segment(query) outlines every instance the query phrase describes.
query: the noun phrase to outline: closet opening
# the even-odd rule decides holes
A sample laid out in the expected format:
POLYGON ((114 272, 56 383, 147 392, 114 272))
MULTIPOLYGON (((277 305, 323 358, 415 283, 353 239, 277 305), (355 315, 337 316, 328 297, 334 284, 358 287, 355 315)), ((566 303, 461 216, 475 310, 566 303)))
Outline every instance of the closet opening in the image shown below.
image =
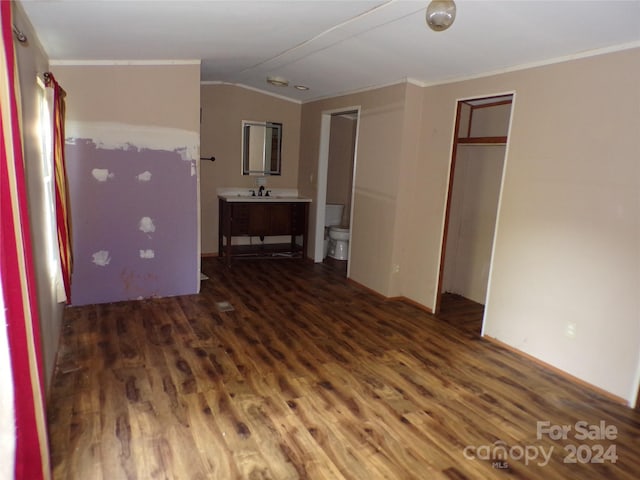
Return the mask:
POLYGON ((443 233, 440 267, 435 309, 436 314, 447 314, 450 321, 455 321, 455 311, 474 309, 478 312, 478 321, 469 327, 477 333, 481 325, 492 263, 493 247, 502 182, 513 99, 513 94, 458 100, 443 233))

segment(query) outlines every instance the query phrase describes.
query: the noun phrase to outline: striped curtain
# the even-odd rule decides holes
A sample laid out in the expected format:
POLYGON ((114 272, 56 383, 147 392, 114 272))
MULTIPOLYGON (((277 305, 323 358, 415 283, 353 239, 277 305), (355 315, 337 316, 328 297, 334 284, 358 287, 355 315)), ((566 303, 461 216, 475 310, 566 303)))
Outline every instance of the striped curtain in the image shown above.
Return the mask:
MULTIPOLYGON (((11 8, 13 2, 0 1, 0 18, 3 43, 0 47, 0 278, 5 309, 4 313, 10 357, 10 378, 2 377, 2 382, 13 382, 15 441, 15 453, 14 478, 31 480, 50 479, 50 473, 41 365, 40 338, 36 299, 35 282, 27 207, 27 197, 21 138, 19 103, 19 87, 13 42, 11 8)), ((0 425, 4 435, 12 425, 0 425)), ((2 384, 0 388, 6 388, 11 385, 2 384)), ((0 328, 6 328, 3 321, 0 328)))
POLYGON ((68 184, 67 179, 64 153, 65 135, 65 98, 66 94, 55 79, 52 73, 46 72, 45 77, 46 86, 53 89, 53 123, 53 157, 55 176, 55 196, 56 212, 57 234, 63 282, 67 299, 67 303, 71 303, 71 277, 73 263, 71 241, 71 220, 69 206, 68 184))

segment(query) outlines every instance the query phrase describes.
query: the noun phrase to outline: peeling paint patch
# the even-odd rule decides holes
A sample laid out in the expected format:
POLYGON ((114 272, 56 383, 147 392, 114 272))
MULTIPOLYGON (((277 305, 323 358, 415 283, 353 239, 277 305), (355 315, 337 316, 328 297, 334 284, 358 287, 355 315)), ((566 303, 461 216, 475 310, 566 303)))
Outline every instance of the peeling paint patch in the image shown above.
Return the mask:
POLYGON ((109 252, 104 250, 100 250, 92 254, 93 258, 92 262, 98 266, 102 266, 103 267, 109 264, 111 260, 111 258, 109 252))
POLYGON ((98 149, 134 151, 141 151, 145 149, 159 150, 175 152, 185 161, 198 160, 199 156, 200 136, 199 132, 166 127, 136 125, 113 122, 80 122, 71 120, 66 122, 65 131, 67 137, 66 142, 70 144, 76 144, 79 139, 88 138, 93 139, 98 149), (135 145, 131 142, 135 138, 135 145))
POLYGON ((139 250, 140 258, 145 259, 152 259, 155 257, 155 253, 154 250, 150 249, 146 249, 146 250, 139 250))
POLYGON ((92 175, 97 181, 101 182, 105 182, 109 179, 113 179, 115 175, 114 173, 109 171, 108 169, 104 169, 94 168, 92 171, 92 175))
POLYGON ((139 224, 139 228, 142 232, 147 233, 151 233, 155 232, 156 228, 154 224, 152 219, 149 217, 144 217, 140 220, 139 224))
POLYGON ((136 177, 138 181, 143 182, 148 182, 150 181, 152 176, 151 172, 147 171, 141 173, 136 177))

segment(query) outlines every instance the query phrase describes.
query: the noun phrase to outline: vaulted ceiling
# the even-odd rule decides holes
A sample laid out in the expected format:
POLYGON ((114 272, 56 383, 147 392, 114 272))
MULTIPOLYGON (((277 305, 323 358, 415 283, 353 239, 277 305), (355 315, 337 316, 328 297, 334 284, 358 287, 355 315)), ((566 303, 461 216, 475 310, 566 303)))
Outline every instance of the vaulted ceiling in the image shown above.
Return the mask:
POLYGON ((520 0, 513 1, 458 0, 456 22, 447 30, 435 33, 425 25, 425 13, 429 0, 357 0, 345 1, 313 0, 244 1, 72 0, 59 1, 21 0, 22 5, 51 61, 63 63, 89 63, 98 61, 201 60, 201 80, 239 84, 270 92, 302 102, 407 80, 426 85, 440 83, 611 50, 640 46, 640 0, 569 1, 520 0), (289 87, 277 87, 266 84, 266 76, 280 76, 290 81, 289 87), (296 90, 293 85, 307 85, 308 91, 296 90))

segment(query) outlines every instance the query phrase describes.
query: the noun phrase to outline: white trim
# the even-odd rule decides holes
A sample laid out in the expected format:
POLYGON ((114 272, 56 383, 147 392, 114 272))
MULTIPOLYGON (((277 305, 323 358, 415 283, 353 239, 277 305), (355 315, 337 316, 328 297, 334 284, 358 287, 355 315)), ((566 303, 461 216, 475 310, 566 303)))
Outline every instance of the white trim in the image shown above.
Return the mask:
POLYGON ((331 113, 323 111, 321 115, 321 126, 319 144, 318 164, 317 175, 317 190, 315 206, 316 212, 315 240, 314 262, 318 263, 323 261, 324 238, 325 218, 325 213, 327 181, 330 133, 331 113))
POLYGON ((494 228, 489 267, 489 271, 487 279, 487 288, 485 298, 485 308, 483 313, 483 317, 481 331, 481 336, 485 336, 485 328, 490 309, 490 304, 492 280, 494 268, 494 263, 496 247, 501 216, 501 211, 503 203, 504 188, 508 163, 510 145, 510 141, 516 103, 516 91, 511 92, 512 98, 510 109, 510 115, 504 157, 501 182, 496 213, 496 220, 494 228))
MULTIPOLYGON (((359 135, 361 114, 361 108, 359 105, 356 109, 357 114, 356 119, 356 131, 354 141, 353 163, 352 170, 351 195, 350 208, 349 216, 350 214, 349 226, 350 232, 353 232, 354 220, 355 185, 356 181, 357 167, 359 135)), ((352 248, 353 242, 350 240, 348 244, 348 257, 346 278, 350 278, 350 274, 352 262, 350 260, 352 257, 352 248)))
POLYGON ((632 390, 628 399, 628 406, 634 409, 640 398, 638 397, 640 386, 640 359, 639 357, 638 362, 632 385, 632 390))
MULTIPOLYGON (((314 262, 318 263, 323 261, 325 214, 327 183, 330 138, 331 120, 331 116, 345 112, 352 112, 356 111, 358 115, 356 127, 356 134, 353 164, 353 178, 351 188, 351 197, 350 228, 353 233, 353 207, 355 188, 357 152, 357 146, 360 124, 361 105, 356 106, 349 106, 322 111, 321 116, 321 125, 319 147, 317 177, 317 192, 315 204, 316 214, 314 262)), ((347 278, 350 274, 350 261, 347 265, 347 278)), ((352 242, 349 242, 349 250, 348 255, 351 259, 351 246, 352 242)))
POLYGON ((109 60, 86 60, 74 59, 56 60, 55 59, 49 61, 50 66, 143 66, 166 65, 201 65, 201 59, 181 60, 176 59, 174 60, 117 60, 113 59, 109 60))
MULTIPOLYGON (((454 113, 457 112, 457 107, 459 102, 488 97, 496 97, 500 96, 513 95, 511 107, 505 152, 496 217, 496 224, 494 228, 494 232, 487 284, 487 290, 485 298, 485 308, 483 316, 481 335, 484 335, 485 321, 489 307, 489 298, 493 268, 493 263, 495 251, 495 243, 497 236, 500 212, 508 159, 509 144, 511 128, 514 116, 513 114, 516 94, 515 90, 490 94, 478 94, 468 97, 457 98, 454 104, 454 113)), ((445 269, 440 267, 445 260, 442 254, 445 239, 444 235, 447 217, 447 199, 450 193, 452 187, 451 180, 451 167, 453 160, 453 151, 455 140, 455 126, 458 119, 457 113, 453 114, 453 120, 449 154, 449 159, 446 182, 446 186, 440 234, 439 253, 437 265, 435 289, 433 300, 434 309, 438 302, 438 298, 441 293, 440 278, 445 269)))
MULTIPOLYGON (((297 104, 305 104, 323 100, 337 98, 343 96, 357 94, 403 84, 411 84, 420 87, 425 87, 429 85, 413 78, 404 78, 387 84, 383 84, 365 87, 356 90, 333 94, 325 96, 316 97, 312 99, 301 100, 274 93, 269 91, 239 83, 220 81, 210 81, 204 80, 200 82, 200 86, 207 85, 231 85, 267 95, 297 104)), ((337 111, 340 112, 341 108, 337 111)))
POLYGON ((422 83, 422 86, 427 87, 445 85, 503 74, 519 71, 576 60, 627 50, 636 48, 640 48, 640 41, 634 41, 634 42, 596 49, 549 59, 517 65, 487 72, 461 77, 453 77, 438 81, 422 83))
POLYGON ((286 101, 297 104, 302 104, 302 101, 264 90, 254 87, 249 86, 239 83, 220 81, 201 81, 200 84, 201 86, 212 85, 225 85, 234 86, 255 92, 270 96, 286 101))
MULTIPOLYGON (((202 239, 201 199, 201 161, 194 161, 195 165, 196 179, 196 187, 197 229, 197 249, 196 253, 197 257, 197 267, 196 272, 197 278, 196 282, 197 288, 196 293, 200 293, 201 289, 201 284, 202 276, 201 278, 202 264, 202 247, 201 245, 202 239)), ((200 143, 198 143, 198 158, 200 158, 200 143)), ((199 128, 201 125, 199 122, 199 128)), ((200 134, 200 127, 199 132, 200 134)))
POLYGON ((409 83, 414 85, 423 87, 428 85, 415 79, 402 78, 402 79, 383 84, 374 85, 363 87, 359 89, 341 92, 324 96, 317 97, 312 99, 302 101, 303 104, 329 99, 332 99, 344 96, 358 94, 380 89, 409 83))
POLYGON ((423 87, 423 88, 428 86, 428 83, 425 82, 411 77, 407 77, 406 79, 406 83, 414 85, 419 87, 423 87))
POLYGON ((387 83, 369 86, 361 88, 322 96, 307 100, 301 101, 304 104, 344 96, 357 94, 393 86, 404 83, 410 84, 424 88, 450 84, 524 70, 591 57, 627 50, 635 48, 640 48, 640 41, 633 42, 576 53, 550 59, 527 63, 468 76, 452 77, 445 79, 429 82, 410 77, 387 83))

